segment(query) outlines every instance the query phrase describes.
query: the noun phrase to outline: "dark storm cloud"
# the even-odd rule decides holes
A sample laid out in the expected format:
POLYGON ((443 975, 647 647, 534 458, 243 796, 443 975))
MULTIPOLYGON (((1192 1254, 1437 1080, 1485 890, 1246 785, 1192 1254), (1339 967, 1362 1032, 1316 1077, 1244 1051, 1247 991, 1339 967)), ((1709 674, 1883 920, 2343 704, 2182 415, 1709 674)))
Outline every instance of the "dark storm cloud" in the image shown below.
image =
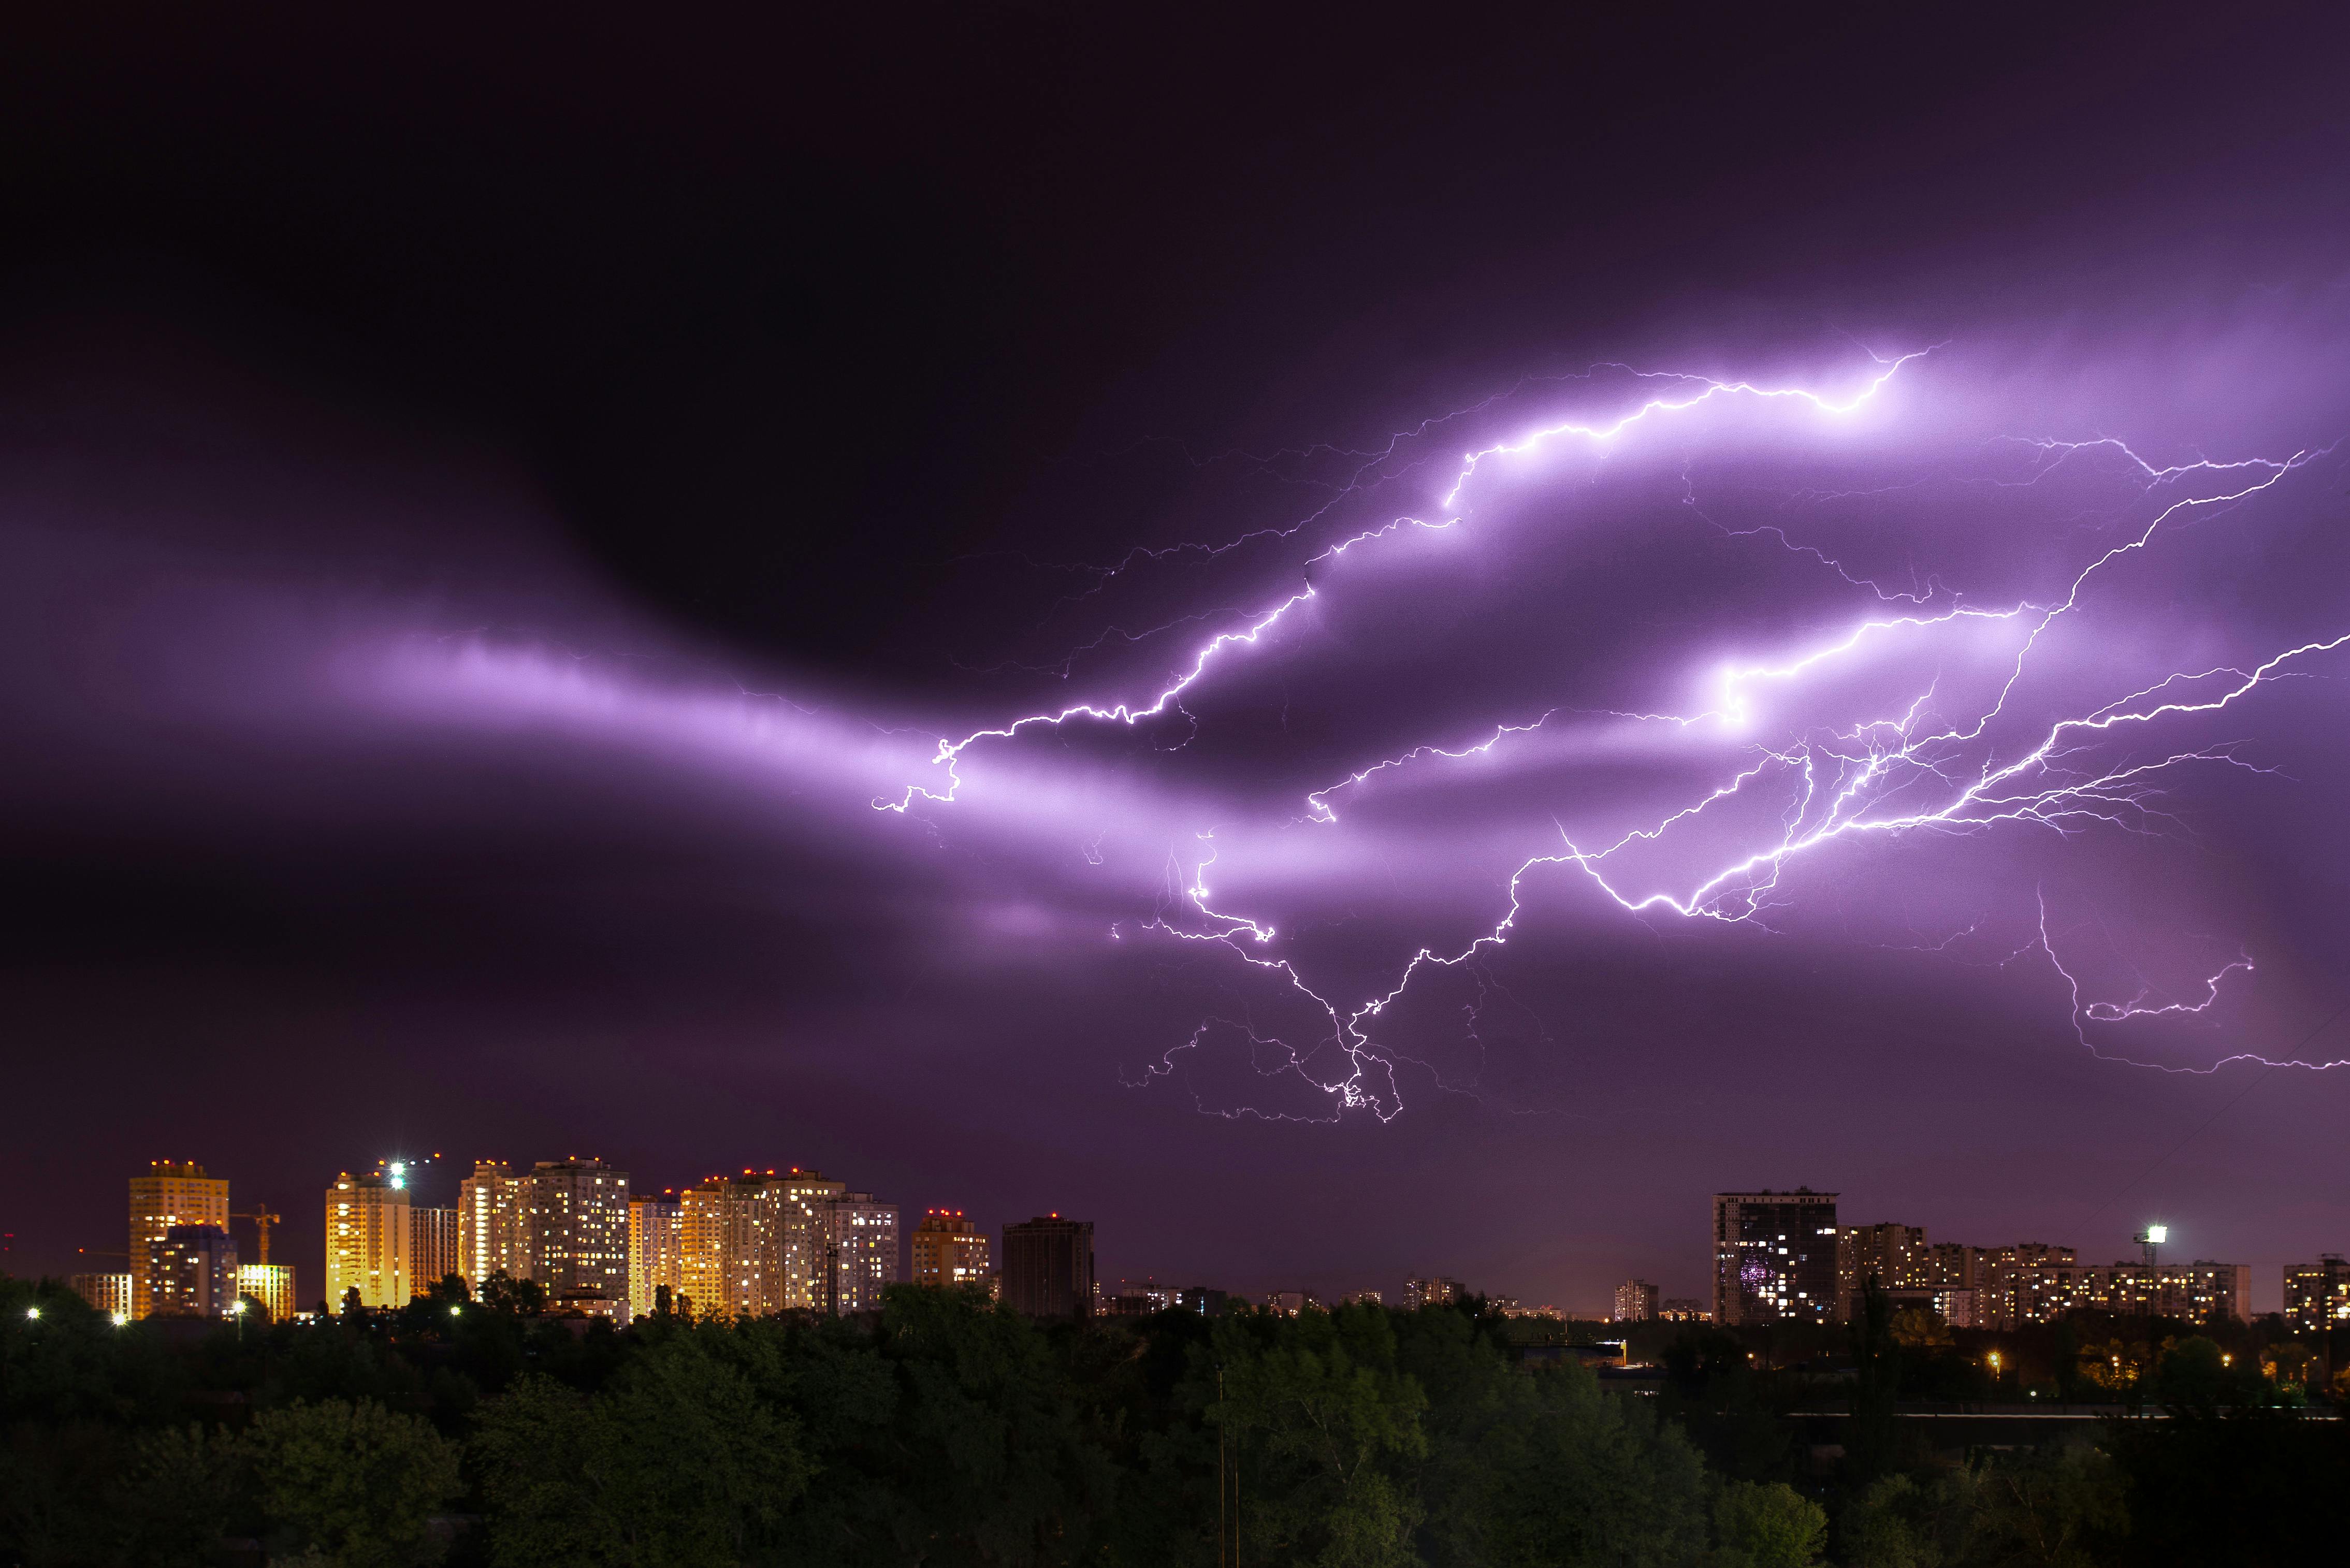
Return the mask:
MULTIPOLYGON (((1778 79, 1716 60, 1669 103, 1624 87, 1562 113, 1556 84, 1461 42, 1283 108, 1234 66, 1242 118, 1202 143, 1122 119, 1049 32, 987 42, 1001 88, 916 48, 889 103, 951 81, 945 105, 840 122, 718 82, 704 117, 553 89, 551 119, 460 95, 409 144, 371 131, 413 84, 371 78, 338 110, 270 87, 166 158, 145 109, 91 137, 120 152, 13 171, 44 218, 14 255, 5 495, 10 1007, 37 1130, 19 1159, 105 1185, 129 1159, 191 1152, 291 1197, 396 1143, 528 1158, 589 1143, 659 1183, 745 1161, 820 1163, 909 1203, 1097 1210, 1111 1268, 1364 1283, 1424 1262, 1529 1294, 1583 1291, 1634 1267, 1690 1289, 1698 1197, 1721 1181, 1809 1179, 1949 1232, 2126 1226, 2095 1206, 2233 1085, 2099 1062, 2200 1068, 2243 1049, 2282 1056, 2336 1002, 2340 665, 2310 655, 2217 715, 2073 736, 2040 788, 2184 755, 2105 821, 1827 835, 1722 921, 1621 909, 1786 841, 1802 753, 1916 706, 1957 728, 1998 700, 2028 617, 2172 504, 2275 480, 2234 505, 2189 507, 2050 627, 1981 748, 1937 755, 1956 779, 2176 673, 2238 669, 2341 631, 2345 300, 2326 124, 2266 79, 2268 51, 2103 65, 2085 29, 2019 77, 1981 40, 1926 83, 1888 36, 1776 39, 1778 79), (1894 355, 1929 348, 1852 413, 1741 397, 1489 462, 1449 508, 1461 453, 1621 416, 1665 389, 1593 358, 1848 397, 1894 355), (1216 638, 1263 623, 1149 723, 1072 721, 967 747, 951 804, 937 743, 1077 703, 1148 705, 1216 638), (1530 857, 1508 943, 1413 981, 1349 1036, 1340 1020, 1496 928, 1530 857), (1660 824, 1759 763, 1753 784, 1591 869, 1558 858, 1660 824), (2169 107, 2134 143, 2116 118, 2143 98, 2169 107), (210 209, 191 170, 249 171, 210 209), (1075 120, 1011 104, 1024 74, 1075 120), (1983 107, 1997 82, 2034 106, 2013 123, 1983 107), (2116 1023, 2093 1008, 2199 1007, 2116 1023)), ((2334 1089, 2303 1076, 2273 1140, 2215 1140, 2154 1194, 2246 1256, 2316 1245, 2332 1208, 2253 1222, 2334 1089)), ((39 1241, 60 1257, 109 1213, 101 1203, 39 1241)), ((1922 769, 1871 810, 1933 808, 1922 769)), ((702 105, 648 61, 654 106, 702 105)))

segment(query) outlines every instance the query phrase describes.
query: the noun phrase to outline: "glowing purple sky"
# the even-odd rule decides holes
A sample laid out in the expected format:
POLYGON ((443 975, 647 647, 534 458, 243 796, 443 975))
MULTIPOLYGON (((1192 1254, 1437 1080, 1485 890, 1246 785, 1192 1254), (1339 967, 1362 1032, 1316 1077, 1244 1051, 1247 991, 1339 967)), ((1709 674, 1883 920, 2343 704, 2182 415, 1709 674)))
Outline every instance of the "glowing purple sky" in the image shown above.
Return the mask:
MULTIPOLYGON (((1841 1188, 1851 1218, 1925 1223, 1940 1240, 2065 1241, 2102 1257, 2158 1209, 2191 1252, 2271 1264, 2345 1244, 2350 1201, 2331 1172, 2350 1032, 2322 1027, 2345 1001, 2343 677, 2350 671, 2350 304, 2326 120, 2024 208, 1850 212, 1828 193, 1756 216, 1723 194, 1708 282, 1546 281, 1532 241, 1449 255, 1439 183, 1399 203, 1434 255, 1264 349, 1243 306, 1166 306, 1153 350, 1115 374, 1055 372, 1082 411, 990 458, 996 488, 933 534, 840 500, 837 466, 948 495, 954 431, 824 395, 757 482, 774 521, 727 524, 715 576, 797 576, 772 640, 693 610, 640 562, 702 548, 695 477, 646 435, 648 490, 618 554, 525 440, 391 413, 349 383, 287 368, 223 316, 18 287, 0 401, 0 699, 18 756, 4 786, 26 887, 5 981, 40 1131, 0 1164, 21 1245, 47 1264, 113 1240, 110 1200, 29 1214, 31 1195, 164 1153, 207 1159, 285 1210, 343 1166, 390 1151, 530 1158, 593 1148, 662 1185, 746 1162, 819 1164, 910 1207, 1093 1212, 1109 1271, 1262 1288, 1388 1286, 1412 1267, 1591 1308, 1627 1272, 1696 1293, 1703 1194, 1721 1185, 1841 1188)), ((1651 207, 1626 207, 1597 236, 1671 232, 1651 207)), ((1919 159, 1963 112, 1910 128, 1919 159)), ((1781 148, 1742 177, 1815 167, 1781 148)))

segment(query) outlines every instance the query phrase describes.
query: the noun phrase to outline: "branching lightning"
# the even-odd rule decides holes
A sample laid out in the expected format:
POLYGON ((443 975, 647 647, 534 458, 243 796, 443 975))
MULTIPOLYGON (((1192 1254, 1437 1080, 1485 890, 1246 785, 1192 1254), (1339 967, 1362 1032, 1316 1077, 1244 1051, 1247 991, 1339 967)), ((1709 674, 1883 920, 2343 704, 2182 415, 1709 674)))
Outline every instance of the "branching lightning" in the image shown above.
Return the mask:
MULTIPOLYGON (((1988 701, 1962 707, 1929 680, 1895 706, 1841 729, 1744 746, 1744 761, 1683 805, 1598 844, 1584 844, 1556 823, 1556 845, 1524 858, 1507 879, 1505 908, 1491 926, 1455 950, 1418 950, 1385 991, 1351 1003, 1324 994, 1272 947, 1274 927, 1213 905, 1207 873, 1217 858, 1211 832, 1176 879, 1180 890, 1144 927, 1179 942, 1216 944, 1274 976, 1327 1021, 1313 1051, 1300 1051, 1243 1021, 1211 1016, 1145 1075, 1160 1077, 1220 1026, 1244 1033, 1253 1054, 1278 1052, 1282 1070, 1306 1076, 1305 1059, 1334 1044, 1347 1068, 1336 1081, 1307 1079, 1337 1110, 1366 1109, 1386 1121, 1399 1112, 1393 1047, 1375 1043, 1370 1031, 1424 970, 1458 968, 1508 942, 1523 912, 1527 879, 1552 867, 1573 873, 1627 913, 1763 925, 1791 867, 1843 845, 1923 833, 1967 836, 2018 827, 2065 837, 2099 828, 2148 834, 2168 819, 2161 805, 2167 778, 2189 765, 2255 769, 2227 745, 2179 748, 2141 761, 2090 762, 2092 742, 2126 730, 2224 710, 2350 643, 2350 631, 2282 649, 2256 663, 2177 672, 2109 701, 2029 723, 2023 735, 1994 742, 2050 628, 2078 609, 2098 576, 2153 545, 2174 521, 2251 502, 2333 448, 2268 458, 2156 465, 2116 439, 2032 441, 2038 473, 2091 449, 2111 450, 2135 466, 2147 493, 2203 477, 2221 488, 2168 500, 2142 528, 2087 561, 2054 601, 1971 605, 1937 581, 1911 593, 1889 592, 1775 527, 1723 532, 1775 535, 1783 548, 1814 558, 1847 583, 1912 607, 1866 618, 1774 658, 1729 665, 1714 675, 1711 696, 1691 713, 1617 713, 1624 721, 1743 733, 1755 725, 1768 691, 1794 688, 1825 670, 1964 623, 2010 629, 2013 646, 1988 701), (1676 880, 1643 869, 1639 855, 1726 805, 1762 795, 1780 803, 1772 832, 1676 880)), ((1854 412, 1872 399, 1924 350, 1885 360, 1849 395, 1690 377, 1610 422, 1560 422, 1464 454, 1430 517, 1401 516, 1335 542, 1307 559, 1308 567, 1409 530, 1451 529, 1468 522, 1464 498, 1493 466, 1570 440, 1603 447, 1638 426, 1732 399, 1803 403, 1829 417, 1854 412)), ((964 783, 959 765, 972 747, 1084 722, 1137 727, 1182 711, 1182 700, 1232 654, 1262 642, 1319 591, 1312 580, 1205 642, 1149 700, 1073 704, 938 742, 941 787, 917 782, 875 808, 904 814, 919 800, 951 805, 964 783)), ((1427 743, 1369 763, 1304 795, 1304 824, 1326 828, 1340 821, 1336 798, 1406 769, 1463 763, 1548 726, 1566 709, 1554 708, 1463 744, 1427 743)), ((2088 1028, 2208 1012, 2230 977, 2254 969, 2246 954, 2204 979, 2198 1001, 2091 1001, 2058 954, 2043 898, 2034 943, 2068 985, 2074 1032, 2090 1046, 2088 1028)), ((1179 551, 1217 554, 1259 537, 1294 535, 1311 520, 1286 530, 1261 530, 1227 544, 1135 552, 1106 573, 1179 551)), ((1399 437, 1357 470, 1356 483, 1394 453, 1399 437)))

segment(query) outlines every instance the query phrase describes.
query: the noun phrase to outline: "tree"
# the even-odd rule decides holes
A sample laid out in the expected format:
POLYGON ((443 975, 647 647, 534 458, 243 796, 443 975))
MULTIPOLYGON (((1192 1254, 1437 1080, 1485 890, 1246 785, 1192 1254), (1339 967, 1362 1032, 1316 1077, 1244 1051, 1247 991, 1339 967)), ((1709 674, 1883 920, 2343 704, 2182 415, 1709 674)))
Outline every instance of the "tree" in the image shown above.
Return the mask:
POLYGON ((1935 1490, 1905 1474, 1884 1477, 1873 1483, 1846 1506, 1839 1521, 1842 1557, 1849 1568, 1937 1568, 1952 1558, 1943 1551, 1940 1505, 1944 1501, 1935 1490))
POLYGON ((512 1315, 534 1316, 543 1312, 546 1297, 544 1287, 534 1280, 515 1280, 501 1268, 484 1280, 478 1299, 483 1305, 492 1311, 512 1315))
POLYGON ((1731 1482, 1723 1490, 1716 1503, 1715 1521, 1724 1568, 1807 1568, 1820 1560, 1828 1525, 1824 1510, 1783 1483, 1731 1482))
POLYGON ((395 1568, 437 1562, 444 1550, 427 1529, 431 1514, 461 1491, 458 1449, 417 1417, 393 1412, 370 1400, 328 1399, 314 1404, 304 1401, 255 1416, 246 1438, 264 1512, 287 1547, 306 1547, 341 1568, 395 1568))
POLYGON ((739 1563, 755 1534, 775 1521, 806 1485, 808 1471, 791 1421, 762 1402, 742 1374, 712 1355, 697 1335, 669 1337, 629 1365, 601 1396, 581 1396, 542 1376, 530 1376, 482 1410, 475 1442, 484 1495, 493 1505, 492 1550, 499 1568, 562 1568, 625 1563, 650 1568, 739 1563))
POLYGON ((1222 1322, 1213 1338, 1214 1355, 1224 1366, 1223 1395, 1208 1412, 1241 1450, 1244 1493, 1253 1500, 1243 1518, 1243 1536, 1255 1560, 1312 1563, 1326 1568, 1386 1568, 1415 1563, 1410 1539, 1423 1514, 1403 1469, 1428 1455, 1428 1439, 1419 1418, 1427 1401, 1417 1382, 1398 1371, 1391 1315, 1375 1306, 1222 1322))
POLYGON ((893 1436, 902 1460, 889 1472, 899 1496, 902 1552, 947 1562, 1055 1563, 1076 1558, 1111 1504, 1116 1475, 1105 1452, 1087 1439, 1071 1398, 1067 1374, 1046 1334, 1016 1312, 971 1293, 900 1285, 888 1292, 880 1326, 880 1348, 896 1371, 899 1395, 893 1436))

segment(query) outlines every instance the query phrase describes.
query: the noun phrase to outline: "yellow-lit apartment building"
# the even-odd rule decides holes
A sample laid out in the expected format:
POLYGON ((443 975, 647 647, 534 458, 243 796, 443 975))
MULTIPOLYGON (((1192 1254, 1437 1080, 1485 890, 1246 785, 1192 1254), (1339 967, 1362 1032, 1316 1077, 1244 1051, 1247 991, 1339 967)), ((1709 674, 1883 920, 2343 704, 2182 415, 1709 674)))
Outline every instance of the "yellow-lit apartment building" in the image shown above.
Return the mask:
POLYGON ((151 1160, 148 1173, 130 1178, 127 1261, 130 1282, 130 1316, 142 1319, 151 1314, 154 1306, 151 1251, 176 1225, 211 1225, 226 1231, 230 1223, 229 1182, 224 1179, 210 1179, 202 1165, 184 1161, 151 1160))
POLYGON ((329 1311, 341 1311, 348 1292, 356 1286, 361 1304, 370 1307, 402 1307, 411 1299, 410 1252, 411 1235, 409 1194, 400 1175, 341 1173, 326 1194, 326 1301, 329 1311))

